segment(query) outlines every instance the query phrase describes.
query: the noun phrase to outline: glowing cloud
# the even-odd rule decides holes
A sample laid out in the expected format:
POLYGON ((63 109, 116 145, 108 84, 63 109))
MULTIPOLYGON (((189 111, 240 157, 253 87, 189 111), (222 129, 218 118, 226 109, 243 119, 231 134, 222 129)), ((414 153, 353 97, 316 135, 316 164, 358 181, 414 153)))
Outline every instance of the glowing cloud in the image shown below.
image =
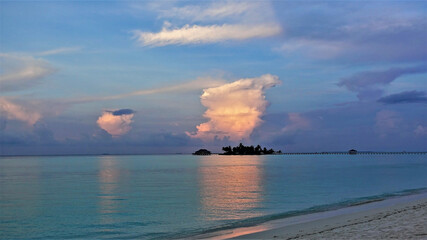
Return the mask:
POLYGON ((253 78, 243 79, 217 87, 205 89, 201 97, 201 103, 209 109, 204 113, 204 117, 210 119, 208 122, 198 125, 196 133, 187 133, 190 137, 197 138, 204 140, 212 140, 215 138, 223 139, 228 138, 233 141, 240 140, 249 137, 255 127, 259 126, 262 122, 261 117, 265 112, 268 102, 265 100, 264 91, 280 83, 277 76, 267 74, 257 78, 253 78))
POLYGON ((203 26, 197 25, 189 26, 191 25, 186 25, 181 28, 173 29, 168 29, 166 24, 162 31, 157 33, 135 31, 135 36, 140 43, 145 46, 155 46, 176 45, 197 44, 201 44, 221 42, 231 40, 244 40, 252 38, 260 38, 272 36, 279 34, 281 31, 281 27, 276 24, 241 25, 240 24, 232 25, 228 24, 203 26))
POLYGON ((117 137, 125 134, 131 130, 131 128, 130 124, 132 123, 132 119, 134 115, 134 111, 130 109, 119 109, 121 110, 112 111, 106 110, 108 111, 104 111, 102 115, 98 118, 97 123, 99 126, 101 128, 108 132, 108 133, 114 137, 117 137))
POLYGON ((42 116, 41 114, 37 112, 19 104, 12 102, 11 101, 4 98, 0 98, 0 115, 5 117, 10 120, 16 120, 25 122, 29 125, 34 125, 42 116))

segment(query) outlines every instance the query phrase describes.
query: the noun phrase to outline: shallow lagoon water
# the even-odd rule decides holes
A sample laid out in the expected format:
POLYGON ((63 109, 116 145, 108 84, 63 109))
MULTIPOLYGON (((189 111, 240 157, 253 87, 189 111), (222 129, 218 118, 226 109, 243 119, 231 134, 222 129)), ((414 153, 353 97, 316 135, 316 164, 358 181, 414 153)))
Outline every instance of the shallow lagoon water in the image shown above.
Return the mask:
POLYGON ((254 225, 273 219, 346 206, 374 199, 384 198, 421 191, 427 187, 427 154, 406 155, 389 154, 385 155, 283 155, 261 156, 236 156, 146 155, 124 156, 72 156, 32 157, 0 157, 0 238, 136 238, 147 239, 184 237, 223 229, 254 225))

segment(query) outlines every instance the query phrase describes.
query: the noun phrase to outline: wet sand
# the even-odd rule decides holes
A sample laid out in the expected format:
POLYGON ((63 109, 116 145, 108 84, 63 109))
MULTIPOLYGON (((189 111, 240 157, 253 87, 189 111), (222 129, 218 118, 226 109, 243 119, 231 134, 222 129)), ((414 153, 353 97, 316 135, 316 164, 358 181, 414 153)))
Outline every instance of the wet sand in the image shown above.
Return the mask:
POLYGON ((381 206, 381 203, 374 203, 366 205, 374 205, 372 209, 357 211, 352 213, 339 215, 286 226, 248 234, 235 237, 237 239, 427 239, 427 196, 420 199, 413 199, 409 198, 408 202, 395 201, 396 203, 391 202, 386 206, 381 206))

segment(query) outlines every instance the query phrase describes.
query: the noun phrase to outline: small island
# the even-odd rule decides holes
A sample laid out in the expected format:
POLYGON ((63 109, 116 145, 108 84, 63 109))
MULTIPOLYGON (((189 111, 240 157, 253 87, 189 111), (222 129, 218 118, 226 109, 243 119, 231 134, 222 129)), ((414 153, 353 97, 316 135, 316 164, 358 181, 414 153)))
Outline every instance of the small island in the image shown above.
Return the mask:
POLYGON ((211 152, 206 149, 201 149, 193 153, 193 155, 211 155, 211 152))
POLYGON ((283 153, 280 150, 276 152, 275 150, 271 149, 267 150, 267 148, 263 148, 259 145, 258 144, 255 148, 252 144, 252 146, 244 146, 241 142, 238 146, 234 147, 228 146, 229 147, 224 147, 221 149, 225 152, 220 155, 262 155, 275 154, 279 154, 283 153))

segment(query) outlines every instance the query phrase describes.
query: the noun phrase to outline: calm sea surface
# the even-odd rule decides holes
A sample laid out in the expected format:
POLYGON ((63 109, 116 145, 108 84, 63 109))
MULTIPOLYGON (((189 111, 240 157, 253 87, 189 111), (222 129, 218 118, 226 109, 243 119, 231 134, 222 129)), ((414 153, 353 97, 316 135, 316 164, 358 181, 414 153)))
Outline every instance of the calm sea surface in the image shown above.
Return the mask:
POLYGON ((287 155, 265 156, 194 156, 186 155, 100 156, 10 157, 0 157, 0 238, 115 238, 139 238, 143 239, 184 237, 217 230, 257 224, 272 219, 351 205, 370 200, 421 191, 427 187, 427 155, 287 155))

